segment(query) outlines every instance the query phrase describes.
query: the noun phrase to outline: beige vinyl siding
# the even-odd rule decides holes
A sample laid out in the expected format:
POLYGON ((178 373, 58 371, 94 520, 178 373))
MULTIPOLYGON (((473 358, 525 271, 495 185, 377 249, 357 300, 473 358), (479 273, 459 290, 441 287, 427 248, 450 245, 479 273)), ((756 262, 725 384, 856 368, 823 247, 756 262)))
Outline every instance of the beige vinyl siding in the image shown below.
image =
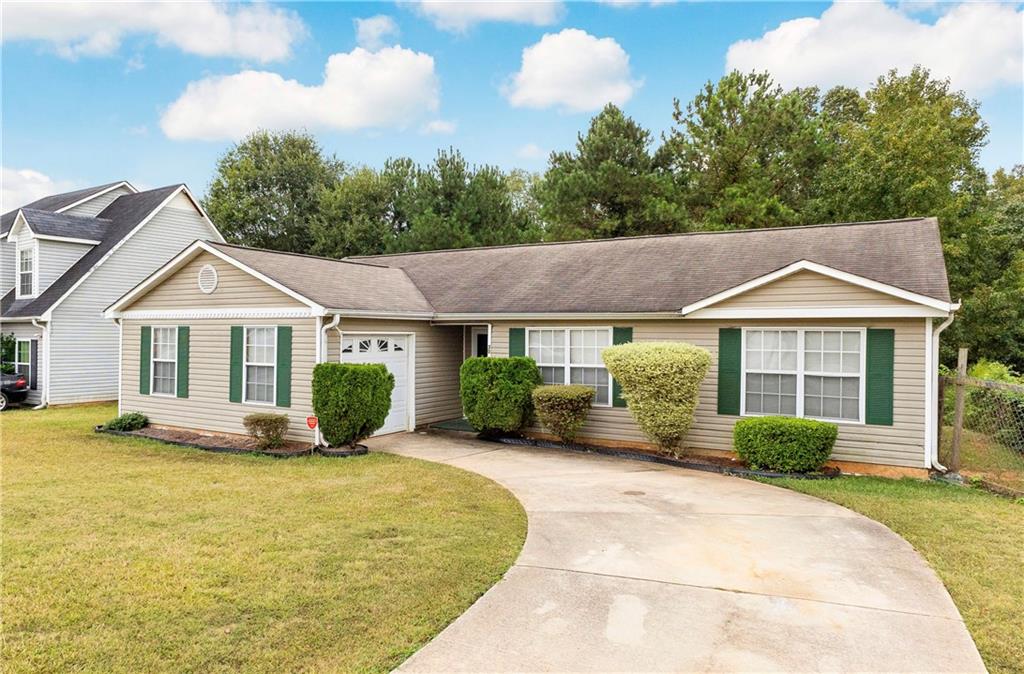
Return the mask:
MULTIPOLYGON (((459 395, 459 371, 463 358, 462 326, 431 326, 427 321, 413 321, 342 318, 338 328, 343 331, 356 332, 398 332, 415 334, 415 425, 418 426, 463 416, 459 395)), ((328 348, 327 359, 332 362, 339 362, 340 344, 338 330, 328 330, 328 348)))
POLYGON ((44 291, 94 246, 90 245, 48 240, 39 240, 38 263, 39 267, 37 295, 44 291))
MULTIPOLYGON (((717 357, 719 328, 767 326, 780 327, 846 327, 891 328, 895 330, 894 383, 894 424, 890 426, 839 424, 839 435, 833 454, 833 459, 916 467, 924 464, 925 396, 925 319, 848 319, 725 321, 677 319, 673 320, 639 320, 625 323, 617 321, 612 325, 633 327, 633 341, 683 341, 707 348, 712 353, 713 361, 707 377, 702 384, 694 422, 685 444, 691 448, 732 450, 732 428, 738 416, 717 415, 717 357)), ((581 433, 582 437, 627 442, 642 442, 646 440, 626 408, 594 407, 581 433)), ((508 356, 508 332, 510 327, 579 326, 607 327, 610 323, 597 321, 519 321, 493 323, 492 352, 494 356, 508 356)))
POLYGON ((111 203, 120 196, 134 193, 129 189, 123 186, 112 190, 65 211, 66 214, 80 216, 96 216, 111 203))
POLYGON ((311 392, 311 378, 315 360, 315 318, 295 319, 209 319, 152 321, 124 320, 121 402, 121 411, 140 411, 147 415, 152 423, 201 430, 244 434, 243 418, 250 413, 265 412, 288 414, 289 420, 288 439, 312 442, 312 434, 306 425, 305 418, 312 413, 311 392), (289 325, 293 327, 291 407, 283 408, 266 405, 235 403, 229 401, 230 373, 230 330, 232 325, 289 325), (142 325, 159 326, 189 325, 190 329, 189 398, 139 394, 139 360, 142 325))
POLYGON ((846 307, 917 306, 907 301, 814 272, 804 270, 712 305, 715 309, 738 308, 799 308, 846 307))
POLYGON ((263 308, 296 307, 306 307, 301 302, 220 258, 207 252, 203 252, 153 289, 128 306, 123 310, 155 310, 170 309, 259 307, 263 308), (218 276, 217 288, 210 294, 203 293, 198 286, 198 274, 207 263, 216 269, 218 276))

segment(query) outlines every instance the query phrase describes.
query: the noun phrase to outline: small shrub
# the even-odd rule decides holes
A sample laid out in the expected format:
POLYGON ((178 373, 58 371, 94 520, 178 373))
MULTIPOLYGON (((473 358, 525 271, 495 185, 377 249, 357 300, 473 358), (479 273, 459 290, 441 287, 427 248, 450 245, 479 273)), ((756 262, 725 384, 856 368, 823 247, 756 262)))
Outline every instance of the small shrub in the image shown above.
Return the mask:
POLYGON ((541 381, 540 373, 533 359, 525 357, 498 358, 492 357, 468 358, 460 368, 460 393, 464 412, 468 421, 474 429, 485 434, 497 434, 503 432, 517 432, 531 421, 533 414, 531 392, 541 381))
POLYGON ((395 383, 393 375, 381 364, 320 363, 314 367, 312 389, 314 411, 318 418, 323 438, 331 445, 353 447, 382 427, 390 410, 392 391, 395 383))
POLYGON ((138 430, 148 425, 149 421, 145 415, 139 412, 127 412, 105 423, 102 428, 105 430, 128 432, 138 430))
POLYGON ((838 427, 834 424, 809 419, 775 416, 744 418, 735 424, 733 433, 736 452, 754 470, 769 470, 781 472, 807 472, 819 470, 829 458, 837 437, 838 427))
POLYGON ((289 421, 287 415, 271 413, 252 413, 243 418, 243 423, 250 436, 256 441, 257 446, 261 451, 280 447, 285 443, 284 438, 288 428, 289 421))
POLYGON ((641 342, 608 347, 601 354, 610 373, 620 384, 623 398, 637 423, 646 436, 666 452, 677 456, 681 444, 691 425, 698 400, 698 386, 706 376, 711 360, 710 353, 705 349, 685 343, 659 342, 641 342))
POLYGON ((594 390, 588 386, 580 385, 544 385, 533 388, 532 395, 533 406, 541 423, 555 433, 563 442, 572 443, 585 422, 594 396, 594 390))

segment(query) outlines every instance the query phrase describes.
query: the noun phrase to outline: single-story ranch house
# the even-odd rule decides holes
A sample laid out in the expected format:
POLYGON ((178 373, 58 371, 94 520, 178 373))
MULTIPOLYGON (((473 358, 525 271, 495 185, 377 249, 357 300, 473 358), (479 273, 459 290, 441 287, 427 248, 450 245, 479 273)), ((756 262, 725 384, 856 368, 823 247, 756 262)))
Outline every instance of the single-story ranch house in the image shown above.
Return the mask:
POLYGON ((939 333, 951 322, 956 305, 950 299, 937 222, 930 218, 831 225, 671 235, 441 251, 336 260, 197 241, 106 310, 121 328, 120 408, 146 413, 154 424, 220 432, 242 433, 242 418, 253 411, 277 411, 289 414, 291 439, 312 439, 305 421, 311 410, 311 372, 317 361, 384 362, 396 378, 391 413, 380 433, 403 431, 461 416, 458 370, 465 357, 527 355, 536 359, 546 383, 582 383, 595 387, 595 403, 581 437, 586 441, 621 446, 646 445, 601 361, 601 347, 630 341, 673 340, 705 346, 714 355, 686 445, 699 450, 731 450, 733 422, 745 415, 782 414, 829 420, 840 426, 832 459, 857 470, 891 466, 918 473, 936 465, 936 394, 939 333))

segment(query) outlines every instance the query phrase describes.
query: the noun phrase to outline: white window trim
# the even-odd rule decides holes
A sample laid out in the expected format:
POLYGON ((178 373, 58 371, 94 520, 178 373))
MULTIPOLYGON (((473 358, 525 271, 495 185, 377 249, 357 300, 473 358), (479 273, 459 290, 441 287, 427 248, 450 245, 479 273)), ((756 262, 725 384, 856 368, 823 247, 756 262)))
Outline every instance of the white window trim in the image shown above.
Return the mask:
POLYGON ((19 365, 24 365, 27 367, 28 373, 26 377, 27 382, 31 388, 32 374, 31 342, 34 340, 17 338, 16 340, 13 364, 15 367, 15 373, 17 373, 17 369, 19 365), (24 343, 28 345, 28 361, 19 361, 20 344, 24 343))
MULTIPOLYGON (((741 367, 740 416, 748 417, 765 416, 790 416, 788 415, 746 412, 746 378, 747 370, 746 357, 747 331, 797 331, 797 368, 795 372, 777 372, 781 374, 795 374, 797 379, 796 404, 796 413, 793 418, 803 418, 843 425, 866 425, 866 360, 867 344, 865 327, 843 327, 831 326, 827 327, 757 326, 742 329, 741 342, 741 367), (806 374, 804 362, 804 333, 809 332, 819 331, 860 332, 860 338, 859 409, 859 420, 818 417, 804 417, 804 379, 806 374)), ((810 373, 810 376, 828 376, 849 377, 851 373, 810 373)))
POLYGON ((30 299, 38 297, 39 293, 39 245, 38 240, 33 238, 31 242, 25 243, 19 242, 16 248, 16 260, 15 299, 30 299), (31 248, 33 252, 32 285, 32 294, 23 294, 21 291, 21 255, 23 251, 31 248))
MULTIPOLYGON (((571 367, 588 368, 599 367, 605 369, 608 374, 608 403, 602 403, 592 402, 592 407, 609 408, 613 407, 614 399, 614 379, 603 362, 597 365, 585 364, 570 364, 570 345, 571 339, 569 331, 574 330, 607 331, 609 338, 609 347, 614 345, 613 327, 609 326, 586 326, 582 325, 566 327, 557 326, 545 327, 537 326, 525 328, 524 341, 525 354, 529 356, 530 333, 544 331, 565 331, 565 362, 560 366, 564 368, 564 382, 568 385, 571 381, 571 367)), ((543 365, 538 362, 538 367, 559 367, 559 365, 543 365)))
POLYGON ((242 404, 265 407, 277 407, 277 390, 276 386, 277 372, 277 359, 279 343, 279 327, 275 325, 244 325, 243 330, 242 371, 242 404), (273 362, 269 365, 262 363, 251 363, 261 367, 272 367, 273 373, 271 380, 273 387, 272 399, 270 402, 253 400, 249 400, 247 394, 248 372, 249 362, 247 358, 248 348, 248 330, 257 328, 274 329, 274 355, 273 362))
MULTIPOLYGON (((152 338, 150 349, 150 395, 161 397, 173 398, 177 398, 177 391, 178 345, 178 335, 180 326, 151 326, 153 340, 152 338), (155 358, 156 350, 155 330, 160 329, 166 329, 173 328, 174 332, 174 337, 173 341, 174 347, 174 391, 171 393, 165 393, 157 392, 155 388, 156 371, 155 364, 159 361, 155 358)), ((161 360, 158 362, 169 362, 171 361, 161 360)))

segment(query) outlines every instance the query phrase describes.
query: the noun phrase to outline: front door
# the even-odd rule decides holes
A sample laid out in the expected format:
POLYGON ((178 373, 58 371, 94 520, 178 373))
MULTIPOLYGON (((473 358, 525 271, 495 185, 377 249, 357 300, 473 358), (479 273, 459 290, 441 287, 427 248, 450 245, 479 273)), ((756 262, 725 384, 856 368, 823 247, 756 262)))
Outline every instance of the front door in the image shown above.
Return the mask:
POLYGON ((384 364, 395 379, 390 411, 382 427, 377 431, 376 435, 409 430, 409 371, 411 367, 409 353, 409 339, 408 335, 345 333, 342 338, 342 346, 341 361, 348 363, 377 363, 384 364))
POLYGON ((488 356, 488 336, 486 327, 474 327, 472 330, 472 356, 477 357, 484 357, 488 356))

